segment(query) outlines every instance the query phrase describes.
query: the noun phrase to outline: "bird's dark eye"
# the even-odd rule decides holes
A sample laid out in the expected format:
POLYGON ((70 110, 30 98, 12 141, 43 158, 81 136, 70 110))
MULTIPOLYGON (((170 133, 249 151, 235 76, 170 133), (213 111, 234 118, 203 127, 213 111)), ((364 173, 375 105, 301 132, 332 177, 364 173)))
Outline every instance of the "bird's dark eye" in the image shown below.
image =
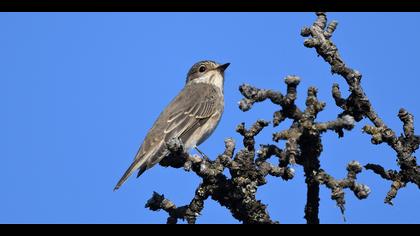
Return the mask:
POLYGON ((206 67, 205 66, 201 66, 199 69, 199 73, 200 71, 201 73, 205 71, 206 71, 206 67))

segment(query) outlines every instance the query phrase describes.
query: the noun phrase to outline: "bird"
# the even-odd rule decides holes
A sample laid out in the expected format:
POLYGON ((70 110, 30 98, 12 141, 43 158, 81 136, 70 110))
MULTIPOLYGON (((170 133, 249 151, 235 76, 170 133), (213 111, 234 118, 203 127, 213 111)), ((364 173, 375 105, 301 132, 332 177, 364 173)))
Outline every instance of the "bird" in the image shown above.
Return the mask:
POLYGON ((210 60, 196 62, 188 71, 185 86, 161 113, 153 125, 148 132, 133 161, 116 185, 114 191, 120 188, 121 186, 134 172, 138 170, 137 177, 158 163, 169 154, 166 144, 170 139, 175 138, 179 139, 183 144, 186 151, 195 148, 200 152, 197 147, 201 144, 211 135, 218 125, 221 119, 224 109, 224 72, 231 63, 220 64, 210 60))

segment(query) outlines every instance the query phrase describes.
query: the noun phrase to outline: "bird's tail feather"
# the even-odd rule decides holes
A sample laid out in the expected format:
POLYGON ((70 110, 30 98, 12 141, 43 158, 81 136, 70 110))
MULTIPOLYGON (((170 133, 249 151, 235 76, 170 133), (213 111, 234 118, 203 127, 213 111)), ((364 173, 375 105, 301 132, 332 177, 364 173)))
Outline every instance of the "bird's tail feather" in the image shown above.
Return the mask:
POLYGON ((158 163, 162 158, 163 157, 169 153, 169 151, 167 150, 165 145, 163 145, 163 139, 158 145, 154 146, 154 148, 150 150, 149 150, 148 154, 142 154, 145 152, 142 152, 142 148, 140 148, 133 162, 126 171, 115 187, 114 191, 120 188, 121 185, 138 169, 139 171, 137 177, 138 177, 143 173, 149 168, 158 163))
POLYGON ((138 169, 139 169, 139 172, 142 173, 147 169, 147 164, 146 162, 147 158, 143 157, 144 158, 139 158, 139 159, 134 161, 129 167, 121 178, 118 182, 114 189, 114 191, 118 190, 125 181, 138 169))

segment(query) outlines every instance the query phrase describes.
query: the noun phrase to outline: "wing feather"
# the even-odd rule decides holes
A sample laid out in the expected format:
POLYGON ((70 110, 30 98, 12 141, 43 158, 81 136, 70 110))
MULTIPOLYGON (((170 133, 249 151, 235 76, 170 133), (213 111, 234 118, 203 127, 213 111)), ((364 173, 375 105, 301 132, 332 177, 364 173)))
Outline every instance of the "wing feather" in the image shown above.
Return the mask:
POLYGON ((217 96, 218 92, 214 86, 208 84, 200 83, 198 84, 193 84, 184 88, 188 91, 184 91, 185 97, 178 100, 174 110, 169 112, 169 118, 167 121, 167 126, 164 132, 167 138, 178 137, 185 143, 188 138, 203 124, 217 111, 217 105, 221 96, 217 96))

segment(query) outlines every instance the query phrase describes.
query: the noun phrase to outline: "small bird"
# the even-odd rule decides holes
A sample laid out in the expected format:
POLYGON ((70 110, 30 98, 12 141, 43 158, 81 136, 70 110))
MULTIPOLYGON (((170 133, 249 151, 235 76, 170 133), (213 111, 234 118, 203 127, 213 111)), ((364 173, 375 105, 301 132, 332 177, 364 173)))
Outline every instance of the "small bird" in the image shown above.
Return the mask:
POLYGON ((181 140, 186 150, 195 148, 206 140, 213 132, 216 128, 221 118, 224 108, 224 72, 231 63, 219 64, 213 61, 206 60, 198 62, 192 66, 187 75, 186 83, 184 87, 159 116, 150 130, 138 151, 133 162, 126 171, 115 187, 114 191, 118 189, 136 170, 139 170, 137 178, 145 171, 161 161, 169 152, 165 144, 172 138, 177 138, 181 140))

